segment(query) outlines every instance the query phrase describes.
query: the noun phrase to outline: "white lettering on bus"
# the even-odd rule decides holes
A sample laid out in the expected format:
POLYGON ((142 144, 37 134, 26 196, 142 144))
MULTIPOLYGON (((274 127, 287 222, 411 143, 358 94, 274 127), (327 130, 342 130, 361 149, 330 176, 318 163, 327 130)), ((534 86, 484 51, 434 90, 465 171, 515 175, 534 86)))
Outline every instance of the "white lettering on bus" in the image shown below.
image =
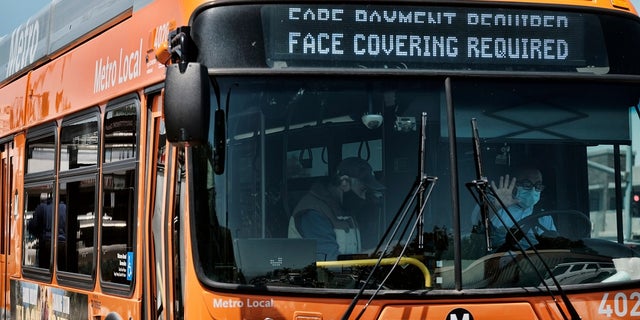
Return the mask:
POLYGON ((624 318, 628 317, 634 319, 640 318, 640 292, 635 291, 633 292, 605 292, 602 297, 598 309, 598 314, 611 318, 615 313, 615 318, 624 318))
POLYGON ((246 306, 250 308, 270 308, 274 307, 274 303, 273 299, 265 300, 252 300, 247 298, 246 301, 246 306))
POLYGON ((560 39, 544 39, 512 38, 468 37, 467 42, 467 58, 504 59, 502 58, 517 59, 544 60, 565 60, 569 54, 569 47, 567 41, 560 39))
POLYGON ((377 11, 379 10, 355 10, 354 21, 359 22, 392 23, 409 24, 452 24, 453 20, 456 16, 456 13, 452 12, 411 11, 389 10, 377 11))
POLYGON ((100 92, 114 86, 116 81, 117 63, 115 60, 110 61, 110 59, 107 55, 106 61, 103 65, 103 58, 96 61, 94 81, 94 93, 100 92))
POLYGON ((214 299, 213 302, 213 307, 216 308, 240 308, 244 307, 244 305, 243 301, 239 300, 229 299, 214 299))
POLYGON ((154 48, 158 48, 166 41, 168 41, 169 31, 170 28, 170 24, 171 23, 167 22, 161 25, 160 25, 155 28, 154 43, 154 48))
POLYGON ((142 47, 143 43, 143 39, 141 37, 139 44, 139 48, 129 53, 125 53, 123 48, 120 48, 119 60, 113 60, 109 57, 97 59, 95 65, 94 84, 94 93, 98 93, 113 87, 119 84, 125 83, 141 76, 141 72, 143 55, 142 47))
POLYGON ((123 58, 123 49, 120 50, 120 69, 118 81, 119 83, 123 83, 127 81, 131 80, 140 76, 141 72, 142 43, 142 39, 140 39, 140 45, 139 50, 131 52, 130 54, 124 54, 123 58))
POLYGON ((39 42, 39 23, 37 19, 33 21, 29 21, 15 29, 12 33, 11 38, 9 57, 6 70, 6 75, 7 77, 17 72, 28 65, 34 62, 39 42))
POLYGON ((467 16, 467 25, 492 26, 505 26, 524 27, 547 28, 569 28, 568 16, 540 15, 512 14, 468 13, 467 16))
POLYGON ((216 308, 273 308, 275 305, 273 299, 251 299, 247 298, 245 301, 232 299, 231 298, 226 299, 218 298, 213 300, 213 307, 216 308))
POLYGON ((342 9, 328 9, 324 8, 310 9, 304 9, 297 7, 289 8, 289 20, 298 20, 321 21, 342 21, 342 15, 345 11, 342 9))
POLYGON ((381 55, 388 56, 432 57, 457 57, 458 53, 457 42, 457 37, 434 36, 400 35, 356 34, 354 37, 354 54, 368 56, 377 56, 381 55))
POLYGON ((299 24, 305 21, 318 24, 301 24, 308 30, 311 25, 315 31, 289 30, 287 42, 287 53, 294 55, 319 56, 338 55, 370 57, 413 58, 411 62, 430 62, 432 59, 423 59, 415 60, 415 58, 434 58, 432 62, 463 59, 468 62, 479 59, 484 60, 523 60, 547 62, 568 60, 572 52, 569 45, 577 40, 570 42, 562 36, 552 37, 544 37, 553 29, 557 30, 569 28, 569 15, 472 12, 464 13, 444 11, 357 9, 351 11, 342 9, 290 7, 287 18, 299 24), (438 28, 426 33, 415 30, 394 34, 359 31, 357 25, 373 25, 375 24, 437 24, 451 26, 464 25, 462 33, 454 33, 450 28, 438 28), (331 21, 341 21, 357 23, 337 32, 331 32, 331 21), (514 36, 529 29, 536 29, 528 36, 514 36), (504 34, 504 36, 491 37, 490 34, 504 34))
MULTIPOLYGON (((368 34, 356 33, 353 37, 353 54, 360 56, 427 57, 433 57, 454 58, 458 57, 458 38, 453 36, 440 36, 393 34, 368 34)), ((569 55, 569 44, 565 39, 537 38, 519 38, 501 37, 497 38, 485 37, 467 37, 467 58, 494 59, 558 60, 566 60, 569 55)), ((333 33, 303 34, 299 32, 289 32, 288 53, 292 54, 321 55, 340 55, 344 54, 343 44, 345 35, 341 33, 333 33)))
POLYGON ((342 44, 342 40, 344 36, 342 33, 321 33, 314 35, 309 33, 303 36, 300 32, 289 32, 289 53, 293 53, 297 50, 302 50, 302 53, 307 54, 334 54, 339 55, 343 54, 342 44))

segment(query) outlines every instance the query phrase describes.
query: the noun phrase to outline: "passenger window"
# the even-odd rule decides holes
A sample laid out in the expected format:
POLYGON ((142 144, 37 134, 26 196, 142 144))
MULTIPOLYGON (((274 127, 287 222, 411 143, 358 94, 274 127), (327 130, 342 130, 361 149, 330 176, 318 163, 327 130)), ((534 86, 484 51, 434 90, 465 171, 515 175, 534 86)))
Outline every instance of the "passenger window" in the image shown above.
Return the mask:
POLYGON ((137 108, 135 103, 129 103, 108 112, 107 111, 104 122, 104 163, 110 163, 130 159, 135 159, 137 154, 137 141, 136 137, 137 131, 137 108))
POLYGON ((342 148, 342 159, 350 157, 358 157, 366 160, 371 165, 374 172, 378 172, 382 170, 382 140, 373 140, 369 141, 366 141, 351 143, 344 144, 342 148))
POLYGON ((118 171, 103 175, 103 213, 101 219, 101 269, 102 281, 123 284, 131 284, 133 274, 132 269, 134 254, 133 240, 134 236, 133 224, 134 210, 134 202, 135 169, 118 171))
POLYGON ((23 245, 22 262, 25 267, 36 267, 44 269, 50 269, 53 250, 52 246, 53 228, 53 202, 55 194, 53 179, 55 175, 55 149, 56 143, 55 126, 49 124, 41 129, 36 129, 29 133, 26 144, 27 153, 25 166, 24 199, 23 225, 24 229, 22 241, 23 245))
POLYGON ((287 152, 287 178, 318 177, 328 176, 328 163, 327 158, 328 156, 326 147, 317 147, 315 148, 309 148, 297 150, 294 150, 287 152))
POLYGON ((27 143, 27 154, 26 173, 29 174, 54 170, 55 148, 55 141, 53 133, 31 139, 27 143))
POLYGON ((60 170, 61 172, 73 169, 97 165, 98 153, 98 120, 96 116, 85 119, 71 121, 63 124, 61 135, 60 158, 60 170))
POLYGON ((88 276, 93 276, 95 268, 96 256, 96 227, 98 211, 97 203, 99 139, 99 124, 97 111, 63 120, 60 136, 59 165, 59 178, 57 194, 58 235, 57 244, 57 268, 61 271, 80 274, 88 276))
POLYGON ((100 219, 101 237, 101 248, 100 252, 101 276, 102 281, 115 284, 128 285, 132 284, 135 253, 134 246, 135 231, 134 226, 135 216, 135 199, 137 143, 138 118, 137 113, 137 99, 107 110, 105 117, 103 180, 102 193, 102 214, 100 219))
POLYGON ((25 187, 25 205, 23 245, 24 249, 23 256, 23 265, 48 269, 50 265, 50 259, 51 249, 50 245, 51 237, 51 233, 46 231, 48 225, 52 225, 51 215, 47 221, 46 207, 53 191, 52 183, 44 183, 25 187), (48 243, 48 249, 45 248, 48 243))
POLYGON ((59 237, 58 245, 61 247, 58 258, 58 269, 62 271, 91 275, 93 270, 94 262, 94 246, 96 204, 96 176, 91 174, 90 175, 78 176, 71 179, 61 181, 59 185, 59 212, 66 211, 66 227, 62 221, 62 216, 59 216, 59 230, 63 230, 66 236, 64 238, 59 237))

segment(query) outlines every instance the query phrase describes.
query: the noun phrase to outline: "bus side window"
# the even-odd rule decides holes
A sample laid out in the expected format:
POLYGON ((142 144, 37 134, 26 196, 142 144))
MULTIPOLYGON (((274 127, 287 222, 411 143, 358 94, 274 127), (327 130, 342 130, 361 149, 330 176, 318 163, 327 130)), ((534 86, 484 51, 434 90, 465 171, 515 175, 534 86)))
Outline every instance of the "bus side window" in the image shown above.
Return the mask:
POLYGON ((130 100, 107 110, 105 117, 103 163, 102 196, 100 227, 101 228, 100 251, 101 277, 102 281, 111 284, 127 285, 126 290, 133 281, 133 264, 135 260, 134 240, 135 234, 134 222, 136 218, 135 210, 136 196, 136 160, 138 153, 138 106, 137 100, 130 100))
POLYGON ((61 249, 58 270, 90 276, 95 268, 96 247, 95 242, 95 228, 97 216, 97 188, 99 149, 99 123, 97 110, 91 110, 88 112, 71 116, 63 120, 60 136, 59 162, 59 179, 57 192, 58 208, 58 245, 61 249), (64 211, 64 216, 60 215, 64 211))
POLYGON ((25 185, 23 195, 25 200, 23 218, 24 223, 23 242, 23 260, 22 262, 25 267, 37 267, 45 269, 50 269, 50 262, 51 250, 44 252, 44 237, 42 225, 45 219, 36 219, 36 209, 41 206, 45 206, 47 199, 54 194, 54 189, 52 179, 54 175, 54 166, 56 138, 55 131, 55 126, 50 123, 42 127, 34 129, 28 134, 26 146, 25 181, 25 185))

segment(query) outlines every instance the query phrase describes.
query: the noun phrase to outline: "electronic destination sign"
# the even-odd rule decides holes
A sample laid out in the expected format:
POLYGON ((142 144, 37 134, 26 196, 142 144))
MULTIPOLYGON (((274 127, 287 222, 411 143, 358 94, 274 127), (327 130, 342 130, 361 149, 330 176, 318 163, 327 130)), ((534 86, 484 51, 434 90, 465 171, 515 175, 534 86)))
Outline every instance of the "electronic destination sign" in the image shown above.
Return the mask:
POLYGON ((267 65, 272 68, 295 67, 346 67, 377 68, 499 70, 567 71, 571 72, 606 69, 608 61, 601 29, 597 17, 587 14, 521 9, 445 7, 397 7, 342 5, 274 5, 262 7, 262 15, 267 65))

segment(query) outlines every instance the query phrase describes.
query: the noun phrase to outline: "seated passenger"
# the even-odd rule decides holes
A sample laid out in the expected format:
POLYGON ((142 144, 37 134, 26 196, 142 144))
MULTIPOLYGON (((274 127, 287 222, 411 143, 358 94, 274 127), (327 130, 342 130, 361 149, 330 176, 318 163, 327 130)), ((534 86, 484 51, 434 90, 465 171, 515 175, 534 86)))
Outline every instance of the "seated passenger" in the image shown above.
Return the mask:
MULTIPOLYGON (((544 189, 542 182, 542 174, 537 168, 529 167, 522 167, 514 171, 515 177, 511 178, 508 174, 500 177, 498 185, 496 185, 494 181, 490 182, 493 189, 516 221, 520 221, 528 216, 532 215, 534 207, 540 199, 541 193, 544 189)), ((501 206, 496 199, 492 199, 493 204, 498 210, 497 215, 489 212, 491 227, 492 242, 494 247, 499 247, 506 242, 508 235, 507 228, 511 228, 515 225, 512 220, 501 206), (505 225, 500 221, 504 221, 505 225)), ((551 216, 543 216, 537 222, 535 226, 527 230, 526 235, 533 245, 537 244, 536 236, 548 231, 555 231, 556 229, 554 222, 551 216)), ((477 205, 472 214, 472 222, 475 224, 481 220, 480 209, 477 205)), ((529 247, 528 243, 523 238, 518 241, 525 250, 529 247)))
POLYGON ((336 175, 326 184, 314 184, 311 189, 297 204, 289 221, 289 227, 288 234, 289 238, 299 238, 316 239, 318 260, 335 261, 339 254, 353 254, 361 251, 360 231, 357 224, 350 211, 355 207, 367 200, 367 190, 378 191, 385 189, 383 185, 375 179, 371 166, 364 160, 357 157, 350 157, 342 160, 338 166, 336 175))

